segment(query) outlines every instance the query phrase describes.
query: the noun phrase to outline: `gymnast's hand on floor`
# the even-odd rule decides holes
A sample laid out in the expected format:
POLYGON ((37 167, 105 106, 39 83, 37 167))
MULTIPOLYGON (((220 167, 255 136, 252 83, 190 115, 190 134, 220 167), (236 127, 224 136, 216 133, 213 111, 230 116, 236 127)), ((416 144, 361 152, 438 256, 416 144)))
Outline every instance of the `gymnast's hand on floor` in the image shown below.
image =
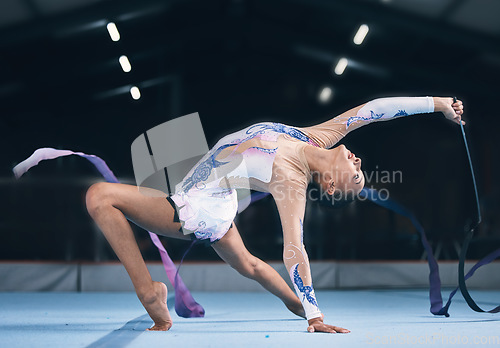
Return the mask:
POLYGON ((348 333, 351 331, 350 330, 339 327, 326 324, 324 324, 323 319, 323 317, 317 317, 319 318, 315 318, 308 320, 309 326, 307 330, 309 332, 317 332, 336 333, 348 333))
POLYGON ((464 126, 466 122, 462 120, 463 112, 463 105, 462 101, 458 100, 455 102, 453 102, 453 98, 434 98, 435 106, 435 111, 439 112, 440 110, 444 114, 446 118, 458 124, 460 124, 461 121, 464 126))

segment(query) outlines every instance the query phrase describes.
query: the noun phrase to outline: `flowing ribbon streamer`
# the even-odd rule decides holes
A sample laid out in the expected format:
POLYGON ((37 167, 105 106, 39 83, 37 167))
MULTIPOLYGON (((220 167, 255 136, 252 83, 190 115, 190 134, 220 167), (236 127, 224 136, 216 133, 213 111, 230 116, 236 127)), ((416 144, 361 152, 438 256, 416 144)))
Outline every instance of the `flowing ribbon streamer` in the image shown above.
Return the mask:
MULTIPOLYGON (((431 306, 430 310, 432 314, 449 316, 448 310, 451 304, 452 299, 459 287, 455 288, 450 294, 448 301, 444 307, 441 292, 441 282, 439 274, 439 267, 433 254, 432 249, 426 237, 425 232, 422 226, 413 214, 407 209, 393 200, 381 195, 378 191, 374 189, 365 188, 360 192, 360 197, 366 198, 374 203, 408 218, 420 234, 422 243, 427 253, 427 258, 430 270, 429 279, 430 286, 429 293, 431 306)), ((469 279, 479 267, 488 264, 500 256, 500 249, 489 254, 474 265, 464 277, 465 280, 469 279)), ((498 312, 498 306, 495 312, 490 311, 492 314, 498 312)))
MULTIPOLYGON (((472 298, 468 291, 465 281, 468 277, 464 275, 464 264, 469 244, 473 236, 475 230, 482 220, 478 193, 472 161, 464 128, 463 124, 460 121, 461 130, 467 155, 469 163, 476 201, 476 205, 478 217, 476 224, 470 228, 467 234, 460 254, 459 265, 459 286, 462 294, 470 308, 477 312, 497 313, 500 312, 500 305, 491 310, 487 311, 484 310, 479 307, 472 298)), ((500 256, 500 248, 487 256, 477 264, 478 266, 471 269, 472 273, 481 266, 492 261, 500 256)), ((454 102, 457 102, 457 98, 453 97, 454 102)))
MULTIPOLYGON (((148 231, 150 237, 154 244, 159 250, 163 265, 169 280, 175 289, 175 308, 176 312, 179 316, 187 318, 192 317, 203 317, 205 312, 202 306, 196 302, 179 275, 178 275, 176 267, 156 234, 152 233, 148 231)), ((116 183, 120 182, 109 168, 104 160, 94 155, 90 155, 80 152, 75 152, 68 150, 59 150, 51 148, 39 148, 31 156, 14 167, 13 171, 16 178, 19 178, 32 167, 36 166, 40 161, 45 160, 53 159, 64 156, 75 155, 85 158, 93 164, 101 174, 107 182, 116 183)))

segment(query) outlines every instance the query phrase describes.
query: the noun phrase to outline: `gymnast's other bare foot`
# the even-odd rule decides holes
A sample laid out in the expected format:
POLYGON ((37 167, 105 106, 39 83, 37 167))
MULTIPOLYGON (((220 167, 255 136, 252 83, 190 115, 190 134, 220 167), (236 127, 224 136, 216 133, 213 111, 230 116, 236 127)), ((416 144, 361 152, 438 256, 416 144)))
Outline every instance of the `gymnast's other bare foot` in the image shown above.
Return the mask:
POLYGON ((172 320, 169 312, 167 306, 167 288, 165 284, 161 282, 153 282, 154 293, 149 295, 143 296, 143 298, 139 297, 143 305, 151 318, 154 322, 154 326, 146 330, 148 331, 166 331, 170 329, 172 325, 172 320))

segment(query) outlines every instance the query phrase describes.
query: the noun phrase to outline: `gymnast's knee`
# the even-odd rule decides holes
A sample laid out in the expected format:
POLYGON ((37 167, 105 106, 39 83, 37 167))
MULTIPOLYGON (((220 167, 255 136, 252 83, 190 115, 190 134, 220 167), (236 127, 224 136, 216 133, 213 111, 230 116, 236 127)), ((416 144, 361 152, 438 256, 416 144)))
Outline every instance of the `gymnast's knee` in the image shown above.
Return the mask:
POLYGON ((249 256, 251 257, 248 257, 243 261, 235 265, 230 265, 242 275, 248 278, 252 279, 256 278, 259 273, 260 269, 260 260, 253 256, 249 256))
POLYGON ((86 193, 86 205, 88 213, 94 218, 98 213, 104 209, 112 206, 112 201, 111 188, 109 183, 104 182, 100 182, 94 184, 90 186, 86 193))

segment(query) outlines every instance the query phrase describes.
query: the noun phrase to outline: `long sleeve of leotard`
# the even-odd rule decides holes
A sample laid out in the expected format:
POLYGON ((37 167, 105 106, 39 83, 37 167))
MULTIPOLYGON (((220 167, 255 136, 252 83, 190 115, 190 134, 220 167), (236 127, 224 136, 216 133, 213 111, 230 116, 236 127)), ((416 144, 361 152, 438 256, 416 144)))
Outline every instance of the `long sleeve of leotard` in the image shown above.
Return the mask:
POLYGON ((308 256, 303 243, 303 222, 306 200, 305 195, 293 189, 287 190, 288 184, 284 183, 283 190, 278 190, 273 194, 279 213, 282 225, 284 241, 283 258, 285 266, 290 276, 292 283, 305 311, 307 319, 317 318, 321 316, 321 312, 318 305, 313 287, 308 256))
POLYGON ((327 121, 314 126, 298 128, 303 131, 315 142, 320 146, 324 148, 331 148, 349 132, 367 124, 378 121, 385 121, 404 116, 434 112, 434 102, 432 97, 390 97, 376 99, 347 111, 342 114, 327 121))

